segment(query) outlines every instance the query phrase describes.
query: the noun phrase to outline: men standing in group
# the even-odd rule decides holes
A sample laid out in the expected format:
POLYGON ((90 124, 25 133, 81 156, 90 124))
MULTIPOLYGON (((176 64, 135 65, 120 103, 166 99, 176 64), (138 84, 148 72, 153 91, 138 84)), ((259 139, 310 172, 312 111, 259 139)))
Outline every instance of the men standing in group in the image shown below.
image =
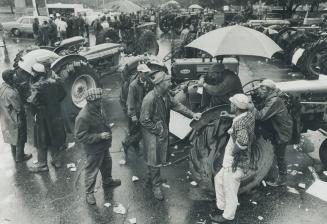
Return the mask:
POLYGON ((12 70, 5 70, 2 74, 2 78, 4 82, 0 87, 0 121, 4 142, 10 144, 13 157, 16 162, 21 162, 29 160, 33 156, 30 154, 25 154, 24 149, 27 138, 26 120, 24 106, 17 88, 15 84, 15 72, 12 70))
POLYGON ((141 108, 143 99, 148 92, 149 92, 152 85, 148 76, 151 71, 146 64, 139 64, 137 68, 138 74, 136 78, 130 82, 127 100, 126 105, 127 103, 127 111, 129 119, 128 121, 129 133, 126 137, 122 143, 126 157, 127 158, 128 153, 128 149, 132 146, 139 152, 139 146, 138 148, 139 143, 142 138, 140 131, 140 125, 139 121, 141 108))
POLYGON ((51 46, 55 46, 55 44, 58 40, 57 37, 58 39, 58 35, 57 26, 53 20, 53 18, 50 18, 49 21, 49 34, 50 44, 51 46))
POLYGON ((224 223, 232 221, 234 219, 238 203, 238 196, 237 196, 241 180, 244 175, 250 169, 251 145, 254 140, 255 136, 254 130, 255 126, 255 119, 254 115, 251 111, 252 105, 248 96, 241 94, 237 94, 230 98, 231 106, 231 113, 235 114, 235 115, 231 129, 227 132, 231 135, 225 149, 222 167, 214 179, 218 212, 217 216, 212 217, 212 220, 219 223, 224 223))
POLYGON ((50 150, 52 159, 51 163, 55 168, 59 168, 62 166, 61 155, 61 151, 66 142, 66 136, 63 119, 61 113, 61 106, 60 104, 66 95, 65 91, 61 83, 51 77, 51 75, 46 70, 44 65, 37 63, 32 67, 34 78, 37 81, 31 85, 31 92, 32 92, 27 101, 31 105, 32 109, 35 113, 34 117, 35 121, 34 136, 35 141, 34 145, 37 149, 38 161, 34 166, 30 167, 30 172, 41 172, 48 171, 47 158, 48 151, 50 150))
POLYGON ((224 68, 226 67, 221 63, 216 63, 211 66, 207 75, 200 78, 199 82, 199 86, 203 88, 203 92, 201 104, 201 109, 209 108, 220 105, 225 104, 229 104, 229 98, 234 95, 238 93, 243 93, 242 85, 239 77, 233 72, 224 68))
POLYGON ((160 187, 162 180, 161 181, 160 167, 166 163, 167 158, 169 130, 170 109, 172 109, 194 118, 197 120, 201 118, 201 114, 196 113, 196 114, 181 104, 177 102, 171 97, 169 95, 169 91, 171 84, 171 77, 163 72, 157 72, 152 80, 154 84, 154 89, 147 94, 144 99, 142 104, 140 118, 141 128, 144 147, 144 157, 148 167, 148 171, 147 186, 152 185, 153 189, 154 197, 159 200, 163 200, 163 194, 160 187))
POLYGON ((280 97, 282 93, 277 89, 276 84, 271 80, 267 79, 262 81, 258 90, 260 98, 264 100, 263 101, 262 108, 256 109, 254 110, 255 112, 256 119, 264 122, 264 126, 272 135, 272 144, 274 145, 275 153, 277 159, 277 163, 279 171, 279 175, 274 182, 267 182, 267 184, 274 187, 280 186, 286 184, 287 170, 287 166, 285 157, 287 145, 291 139, 292 135, 293 123, 283 99, 280 97))
POLYGON ((109 151, 112 141, 112 133, 109 121, 102 107, 102 102, 103 90, 99 88, 88 89, 86 95, 87 105, 81 110, 76 118, 75 125, 75 136, 78 142, 81 143, 82 147, 86 154, 85 177, 86 199, 87 203, 93 205, 96 203, 94 195, 94 190, 98 172, 101 172, 103 188, 118 186, 122 183, 120 180, 112 179, 112 160, 109 151))

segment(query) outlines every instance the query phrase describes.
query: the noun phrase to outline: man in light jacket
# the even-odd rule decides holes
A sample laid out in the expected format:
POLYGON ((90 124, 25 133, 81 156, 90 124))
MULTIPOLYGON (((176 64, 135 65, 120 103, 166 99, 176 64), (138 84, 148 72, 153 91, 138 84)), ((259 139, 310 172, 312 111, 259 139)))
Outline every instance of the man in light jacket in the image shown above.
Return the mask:
POLYGON ((197 120, 202 116, 198 113, 194 113, 183 105, 177 102, 169 95, 169 91, 171 84, 171 76, 170 76, 163 72, 157 72, 154 76, 153 82, 156 87, 146 95, 143 101, 141 109, 140 122, 142 126, 142 135, 144 146, 144 157, 148 167, 148 173, 147 184, 148 186, 152 185, 153 189, 154 197, 159 200, 163 200, 163 195, 160 187, 161 183, 161 173, 160 175, 161 167, 167 162, 167 158, 169 130, 170 110, 172 109, 184 114, 197 120))

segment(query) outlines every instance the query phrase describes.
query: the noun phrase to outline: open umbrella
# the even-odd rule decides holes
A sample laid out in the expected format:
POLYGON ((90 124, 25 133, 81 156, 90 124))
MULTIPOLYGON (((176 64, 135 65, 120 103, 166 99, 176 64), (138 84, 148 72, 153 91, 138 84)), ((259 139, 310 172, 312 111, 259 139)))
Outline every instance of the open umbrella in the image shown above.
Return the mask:
POLYGON ((136 12, 144 10, 143 8, 136 4, 130 1, 126 0, 117 0, 119 1, 115 1, 107 3, 104 8, 108 9, 112 9, 114 11, 121 12, 129 14, 130 13, 136 13, 136 12))
POLYGON ((191 4, 193 5, 189 6, 189 9, 202 9, 204 8, 197 4, 191 4))
POLYGON ((270 58, 277 52, 282 51, 282 49, 271 39, 267 36, 253 29, 238 25, 235 25, 217 29, 213 31, 207 33, 198 38, 186 46, 187 47, 196 48, 200 50, 204 51, 211 55, 212 57, 228 55, 251 56, 257 56, 271 59, 270 58))

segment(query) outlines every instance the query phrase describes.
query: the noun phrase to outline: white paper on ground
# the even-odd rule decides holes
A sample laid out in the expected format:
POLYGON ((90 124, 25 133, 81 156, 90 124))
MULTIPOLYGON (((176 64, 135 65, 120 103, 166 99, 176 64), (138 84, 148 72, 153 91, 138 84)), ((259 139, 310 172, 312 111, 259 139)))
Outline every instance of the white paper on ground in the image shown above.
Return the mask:
POLYGON ((184 139, 191 131, 192 129, 190 126, 192 119, 188 118, 181 114, 172 110, 170 110, 170 120, 169 129, 170 133, 171 133, 180 139, 184 139))
POLYGON ((129 222, 132 224, 136 224, 136 218, 133 218, 129 219, 129 222))
POLYGON ((125 165, 126 164, 126 160, 120 160, 119 163, 121 165, 125 165))
POLYGON ((135 182, 139 180, 140 179, 136 176, 133 176, 132 179, 133 182, 135 182))
POLYGON ((106 207, 110 207, 111 205, 111 203, 105 203, 104 206, 106 207))
POLYGON ((324 201, 327 202, 327 190, 326 192, 327 186, 327 182, 322 181, 320 180, 316 180, 306 191, 307 193, 319 198, 324 201))

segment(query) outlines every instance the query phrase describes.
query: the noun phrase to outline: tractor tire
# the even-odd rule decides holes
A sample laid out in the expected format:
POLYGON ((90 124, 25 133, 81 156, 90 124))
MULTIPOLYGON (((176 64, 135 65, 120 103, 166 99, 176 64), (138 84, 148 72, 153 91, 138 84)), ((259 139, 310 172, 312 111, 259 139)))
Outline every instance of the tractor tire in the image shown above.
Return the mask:
POLYGON ((159 49, 159 45, 157 41, 156 36, 153 32, 149 30, 145 30, 141 35, 138 40, 138 47, 136 53, 138 55, 144 54, 146 52, 152 55, 158 55, 159 49))
POLYGON ((87 89, 100 87, 100 78, 94 69, 89 65, 84 57, 77 55, 70 55, 60 59, 54 64, 52 66, 53 71, 63 80, 63 85, 66 92, 66 96, 61 104, 62 114, 64 119, 66 131, 69 133, 73 133, 75 124, 75 119, 81 109, 86 105, 86 101, 84 95, 87 89))
POLYGON ((302 55, 305 65, 305 69, 306 71, 310 77, 317 77, 321 74, 327 74, 327 41, 324 39, 320 39, 320 40, 308 45, 305 52, 304 51, 303 57, 302 55), (319 69, 315 68, 319 67, 319 69), (319 55, 319 60, 318 58, 319 55))
POLYGON ((319 157, 322 163, 326 168, 327 166, 327 139, 325 139, 322 143, 319 149, 319 157))

